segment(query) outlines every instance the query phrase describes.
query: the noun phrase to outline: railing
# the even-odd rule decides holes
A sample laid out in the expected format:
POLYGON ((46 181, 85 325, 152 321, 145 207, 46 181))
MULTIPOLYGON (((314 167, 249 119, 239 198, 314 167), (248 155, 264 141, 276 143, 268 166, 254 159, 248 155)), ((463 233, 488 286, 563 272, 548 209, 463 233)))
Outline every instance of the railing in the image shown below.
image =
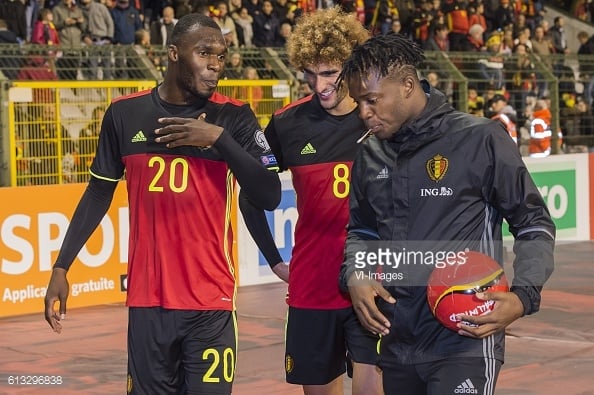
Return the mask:
MULTIPOLYGON (((154 87, 158 81, 123 81, 15 81, 6 85, 0 96, 3 103, 7 103, 6 111, 2 111, 4 128, 2 149, 0 156, 2 167, 0 184, 14 186, 58 184, 84 182, 89 180, 89 169, 95 154, 101 122, 105 110, 114 98, 154 87)), ((272 113, 291 101, 291 87, 288 81, 279 80, 246 81, 238 80, 220 81, 219 92, 249 103, 263 126, 267 124, 272 113)))
MULTIPOLYGON (((94 152, 96 136, 84 136, 90 126, 98 124, 99 120, 92 113, 106 107, 114 97, 156 85, 162 78, 167 66, 167 53, 163 47, 112 46, 69 49, 27 45, 0 45, 0 75, 2 107, 0 113, 2 128, 0 150, 0 185, 22 185, 84 181, 88 179, 87 169, 94 152), (124 68, 110 70, 117 62, 124 68), (107 76, 114 80, 99 80, 107 76)), ((438 77, 437 87, 444 91, 455 108, 481 116, 489 116, 488 100, 494 93, 504 91, 515 111, 521 151, 525 152, 529 133, 528 122, 531 107, 537 99, 546 98, 552 114, 552 130, 563 130, 563 148, 565 152, 579 152, 594 148, 594 119, 591 102, 594 94, 594 55, 582 56, 572 55, 541 58, 534 56, 506 55, 499 59, 484 53, 463 53, 426 52, 426 62, 420 67, 421 77, 438 77), (470 95, 474 91, 482 98, 482 102, 470 95), (503 67, 487 67, 499 61, 503 67)), ((296 98, 296 72, 288 65, 286 52, 281 48, 240 49, 244 66, 255 67, 261 78, 273 76, 280 80, 221 80, 219 89, 221 93, 250 103, 262 125, 266 127, 272 112, 296 98)))

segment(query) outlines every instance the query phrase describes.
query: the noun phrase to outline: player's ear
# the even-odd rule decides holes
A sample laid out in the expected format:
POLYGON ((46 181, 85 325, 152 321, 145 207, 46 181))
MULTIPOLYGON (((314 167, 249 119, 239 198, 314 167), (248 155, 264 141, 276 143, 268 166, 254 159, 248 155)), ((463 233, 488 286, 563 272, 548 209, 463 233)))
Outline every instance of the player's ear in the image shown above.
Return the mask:
POLYGON ((408 76, 404 78, 403 85, 405 93, 405 97, 410 97, 414 91, 417 86, 413 77, 412 76, 408 76))
POLYGON ((167 49, 168 51, 168 57, 170 61, 177 62, 178 58, 178 50, 176 45, 172 44, 170 44, 167 49))

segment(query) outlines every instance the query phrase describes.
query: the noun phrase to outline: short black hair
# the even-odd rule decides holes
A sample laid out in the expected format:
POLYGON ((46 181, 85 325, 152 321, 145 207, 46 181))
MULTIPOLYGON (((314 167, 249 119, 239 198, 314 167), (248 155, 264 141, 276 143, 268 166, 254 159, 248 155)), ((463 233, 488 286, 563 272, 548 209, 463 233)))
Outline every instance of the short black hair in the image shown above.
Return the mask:
POLYGON ((170 44, 179 44, 179 40, 185 35, 190 32, 195 30, 200 27, 204 27, 216 29, 220 30, 219 25, 211 18, 203 14, 195 13, 191 13, 193 14, 188 14, 179 19, 174 28, 171 37, 169 41, 170 44))
POLYGON ((416 72, 416 68, 424 61, 425 57, 423 51, 419 45, 400 34, 392 33, 384 35, 378 35, 355 47, 351 55, 344 63, 342 72, 339 77, 339 81, 348 80, 353 77, 358 78, 365 77, 372 73, 376 74, 381 78, 386 77, 395 69, 401 72, 416 72))

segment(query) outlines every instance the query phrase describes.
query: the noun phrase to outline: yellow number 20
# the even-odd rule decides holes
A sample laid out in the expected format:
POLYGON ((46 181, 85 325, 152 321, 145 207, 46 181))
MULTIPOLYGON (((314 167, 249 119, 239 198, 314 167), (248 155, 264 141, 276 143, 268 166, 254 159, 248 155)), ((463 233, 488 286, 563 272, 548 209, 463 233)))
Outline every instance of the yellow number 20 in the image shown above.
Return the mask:
POLYGON ((349 167, 345 164, 341 163, 334 166, 333 173, 334 178, 333 187, 333 191, 334 195, 338 198, 344 198, 348 196, 350 187, 349 176, 349 167))
MULTIPOLYGON (((216 377, 215 373, 221 362, 221 356, 219 351, 213 348, 209 348, 204 351, 202 356, 203 360, 207 360, 212 359, 212 362, 209 368, 203 376, 203 382, 208 383, 219 383, 221 379, 220 377, 216 377)), ((222 373, 223 379, 227 382, 231 382, 233 381, 235 366, 235 359, 233 350, 231 348, 227 348, 223 351, 222 360, 222 373)))
POLYGON ((164 188, 156 184, 163 178, 165 171, 168 170, 168 183, 170 190, 177 193, 185 192, 188 184, 188 176, 189 170, 188 162, 183 158, 176 158, 171 161, 168 169, 167 168, 167 164, 163 158, 156 156, 150 158, 148 164, 150 168, 156 167, 156 173, 149 186, 149 192, 163 192, 164 188), (176 183, 176 175, 181 173, 181 180, 176 183))

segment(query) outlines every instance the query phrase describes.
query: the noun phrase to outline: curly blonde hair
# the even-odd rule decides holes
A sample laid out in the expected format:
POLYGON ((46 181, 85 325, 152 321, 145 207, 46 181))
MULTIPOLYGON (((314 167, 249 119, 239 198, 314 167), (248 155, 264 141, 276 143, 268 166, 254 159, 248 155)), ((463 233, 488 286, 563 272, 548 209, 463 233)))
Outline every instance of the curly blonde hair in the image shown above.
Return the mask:
POLYGON ((322 63, 329 64, 342 64, 350 55, 354 46, 363 43, 370 37, 369 33, 353 14, 346 14, 339 6, 327 9, 320 9, 314 12, 306 14, 300 17, 286 45, 289 61, 296 69, 301 70, 314 64, 322 63))

